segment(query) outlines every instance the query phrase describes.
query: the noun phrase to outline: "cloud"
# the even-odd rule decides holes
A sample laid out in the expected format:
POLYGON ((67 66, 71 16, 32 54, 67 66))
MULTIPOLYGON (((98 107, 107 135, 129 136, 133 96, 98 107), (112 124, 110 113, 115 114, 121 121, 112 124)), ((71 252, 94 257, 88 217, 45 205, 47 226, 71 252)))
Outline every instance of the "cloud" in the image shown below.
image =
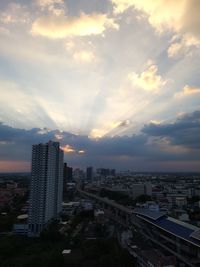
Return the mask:
POLYGON ((152 123, 145 125, 143 129, 142 128, 142 132, 149 135, 150 136, 159 137, 163 139, 164 137, 164 140, 172 145, 178 145, 195 149, 200 149, 200 141, 199 137, 200 127, 200 111, 194 111, 196 112, 185 114, 184 114, 175 120, 175 122, 168 124, 158 124, 152 123))
POLYGON ((61 146, 61 148, 64 152, 65 153, 71 153, 75 152, 75 150, 72 146, 68 145, 64 145, 66 146, 61 146))
POLYGON ((182 91, 175 94, 175 97, 182 97, 191 95, 200 94, 200 87, 195 87, 186 85, 186 87, 185 85, 182 91))
POLYGON ((126 127, 130 125, 130 121, 128 120, 124 120, 120 122, 118 126, 119 127, 126 127))
POLYGON ((199 47, 200 43, 200 40, 190 35, 186 35, 186 34, 182 36, 182 37, 179 41, 175 42, 172 43, 168 49, 168 57, 170 58, 174 58, 183 56, 184 54, 188 54, 194 46, 195 47, 199 47))
POLYGON ((42 7, 44 7, 55 4, 63 4, 64 2, 64 0, 36 0, 36 4, 42 7))
POLYGON ((170 31, 176 34, 179 34, 184 37, 178 42, 170 45, 168 53, 171 58, 176 53, 181 50, 186 53, 190 46, 199 46, 200 38, 200 19, 199 15, 200 9, 200 2, 197 0, 159 0, 111 0, 114 6, 114 13, 119 14, 124 12, 129 9, 134 9, 140 12, 147 17, 149 24, 159 33, 163 33, 167 31, 170 31), (185 44, 185 34, 198 41, 185 44))
POLYGON ((9 35, 10 31, 6 28, 4 27, 0 27, 0 34, 7 35, 9 35))
MULTIPOLYGON (((157 124, 153 123, 149 123, 144 126, 141 132, 136 135, 126 136, 105 136, 99 139, 95 139, 82 135, 76 135, 63 131, 60 141, 61 147, 64 150, 67 160, 71 165, 80 166, 91 164, 95 166, 111 166, 121 168, 129 165, 133 167, 133 162, 142 169, 146 165, 148 167, 151 161, 153 165, 160 162, 178 162, 187 161, 188 165, 200 160, 200 142, 199 138, 200 126, 200 110, 192 113, 186 114, 178 118, 172 123, 163 123, 157 124)), ((35 128, 29 130, 14 128, 0 123, 0 161, 11 162, 17 161, 26 162, 31 161, 31 148, 32 144, 43 143, 49 140, 58 140, 54 137, 61 131, 55 130, 50 130, 35 128)))
POLYGON ((73 57, 76 61, 81 62, 89 63, 95 60, 95 56, 93 52, 92 51, 82 50, 83 51, 74 52, 73 57))
POLYGON ((158 91, 165 85, 167 81, 163 79, 160 75, 157 75, 158 69, 158 67, 157 66, 153 64, 154 65, 149 66, 147 70, 144 71, 140 74, 138 74, 134 72, 129 74, 128 77, 131 82, 135 85, 147 91, 158 91))
POLYGON ((84 154, 86 152, 83 150, 79 150, 78 153, 80 154, 84 154))
POLYGON ((114 5, 114 10, 115 14, 122 13, 125 11, 130 8, 135 9, 144 13, 147 17, 149 22, 158 32, 162 32, 167 29, 179 30, 181 26, 181 19, 184 13, 185 7, 185 1, 179 0, 174 1, 172 0, 118 0, 111 0, 111 1, 114 5), (178 10, 179 12, 176 11, 178 10))
POLYGON ((82 63, 95 63, 98 61, 99 61, 95 47, 91 41, 88 41, 83 39, 78 42, 76 42, 73 38, 69 40, 65 43, 65 48, 68 54, 72 57, 75 62, 82 63))
POLYGON ((39 7, 42 11, 46 11, 46 10, 51 14, 57 16, 64 15, 65 13, 65 4, 64 0, 36 0, 36 2, 35 2, 38 7, 39 5, 39 7))
POLYGON ((0 22, 1 22, 8 25, 11 24, 21 23, 21 24, 30 22, 30 18, 29 13, 26 7, 27 6, 22 5, 18 3, 9 3, 5 10, 2 10, 0 13, 0 22))
POLYGON ((9 120, 12 125, 16 125, 20 127, 26 122, 27 127, 31 127, 31 126, 35 125, 35 120, 38 127, 39 124, 39 127, 43 126, 44 124, 51 127, 55 127, 55 122, 54 124, 52 117, 51 119, 47 111, 45 111, 45 107, 38 102, 33 95, 31 89, 27 85, 25 90, 21 85, 11 81, 5 80, 0 80, 0 89, 1 93, 0 104, 0 120, 5 120, 5 119, 9 120))
POLYGON ((94 46, 91 41, 80 40, 78 43, 71 39, 66 42, 65 47, 66 51, 71 55, 73 59, 79 63, 79 62, 86 63, 96 62, 97 58, 97 55, 96 55, 94 46))
POLYGON ((33 35, 39 35, 50 38, 54 39, 59 38, 64 38, 70 36, 81 36, 98 35, 103 34, 106 29, 114 29, 116 30, 120 27, 114 21, 114 19, 108 17, 107 14, 99 14, 95 13, 91 14, 87 14, 81 13, 79 17, 68 17, 63 15, 57 16, 54 15, 41 17, 35 20, 32 26, 32 31, 31 31, 33 35))
POLYGON ((104 136, 109 135, 107 134, 112 135, 113 130, 115 130, 121 128, 127 127, 130 123, 130 121, 128 120, 122 120, 124 121, 108 122, 104 123, 104 124, 100 129, 96 128, 92 129, 90 135, 91 138, 102 138, 104 136))
POLYGON ((63 139, 63 137, 62 132, 59 132, 54 135, 55 137, 58 141, 63 139))

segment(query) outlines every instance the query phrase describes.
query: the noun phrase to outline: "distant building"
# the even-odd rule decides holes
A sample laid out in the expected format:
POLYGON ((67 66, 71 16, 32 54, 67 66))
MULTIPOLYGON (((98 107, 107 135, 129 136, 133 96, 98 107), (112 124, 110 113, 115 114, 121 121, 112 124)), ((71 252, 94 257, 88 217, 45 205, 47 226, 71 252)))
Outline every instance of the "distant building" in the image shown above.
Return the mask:
POLYGON ((115 176, 116 174, 116 173, 115 169, 100 168, 99 167, 96 171, 97 174, 104 177, 109 176, 115 176))
POLYGON ((67 182, 68 179, 67 174, 67 170, 68 166, 67 168, 67 163, 64 163, 63 168, 63 194, 64 196, 67 190, 67 184, 68 180, 67 182))
POLYGON ((27 224, 28 215, 26 214, 22 214, 18 216, 17 217, 14 224, 13 225, 12 233, 15 235, 27 235, 28 233, 28 222, 27 224))
POLYGON ((83 170, 82 170, 78 168, 74 170, 73 173, 73 177, 76 182, 84 179, 85 176, 83 170))
POLYGON ((86 172, 86 178, 88 182, 92 182, 93 178, 93 167, 87 167, 86 172))
POLYGON ((134 184, 132 185, 132 189, 130 191, 130 196, 134 198, 136 198, 141 195, 146 195, 151 196, 152 194, 152 187, 151 183, 137 183, 139 184, 134 184))
POLYGON ((63 151, 59 147, 59 143, 50 141, 48 143, 44 144, 33 145, 32 152, 32 169, 31 180, 30 197, 29 218, 28 220, 29 230, 28 236, 39 236, 41 232, 50 221, 58 215, 61 211, 61 207, 63 190, 63 151))
POLYGON ((63 215, 67 215, 69 216, 73 215, 74 212, 77 207, 79 207, 80 203, 78 202, 66 202, 68 203, 63 202, 62 205, 62 213, 63 215))
POLYGON ((28 225, 27 223, 23 223, 19 224, 21 223, 17 223, 13 225, 13 228, 12 233, 15 235, 27 235, 28 233, 28 225))
POLYGON ((111 169, 110 172, 111 177, 112 176, 116 176, 116 170, 115 169, 111 169))
POLYGON ((142 250, 138 256, 137 266, 142 267, 175 267, 176 265, 176 260, 175 256, 166 256, 160 251, 156 249, 152 249, 152 250, 142 250))
POLYGON ((187 196, 184 194, 167 194, 167 199, 169 203, 169 206, 170 208, 175 207, 182 208, 187 205, 187 196))
POLYGON ((73 178, 73 168, 71 167, 67 167, 67 178, 68 182, 72 182, 73 178))
POLYGON ((72 182, 73 178, 73 168, 68 166, 67 167, 67 163, 64 163, 63 172, 63 182, 64 184, 62 185, 66 185, 68 183, 72 182))
POLYGON ((101 209, 97 209, 95 210, 94 211, 94 216, 97 223, 104 223, 105 219, 105 214, 103 210, 101 209))
POLYGON ((89 200, 85 200, 81 202, 81 205, 84 211, 89 211, 93 210, 94 206, 93 208, 93 203, 89 200))

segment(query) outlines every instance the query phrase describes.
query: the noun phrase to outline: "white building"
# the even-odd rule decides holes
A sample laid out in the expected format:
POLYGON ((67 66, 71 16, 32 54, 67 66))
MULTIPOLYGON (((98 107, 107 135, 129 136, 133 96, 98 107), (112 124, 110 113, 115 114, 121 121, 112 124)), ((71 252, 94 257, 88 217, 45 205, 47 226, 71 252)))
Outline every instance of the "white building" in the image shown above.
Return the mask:
POLYGON ((32 168, 30 197, 29 218, 28 222, 29 226, 29 236, 39 236, 41 232, 47 224, 61 212, 61 208, 63 187, 63 151, 59 147, 59 143, 50 141, 48 143, 44 144, 33 145, 32 152, 32 168))

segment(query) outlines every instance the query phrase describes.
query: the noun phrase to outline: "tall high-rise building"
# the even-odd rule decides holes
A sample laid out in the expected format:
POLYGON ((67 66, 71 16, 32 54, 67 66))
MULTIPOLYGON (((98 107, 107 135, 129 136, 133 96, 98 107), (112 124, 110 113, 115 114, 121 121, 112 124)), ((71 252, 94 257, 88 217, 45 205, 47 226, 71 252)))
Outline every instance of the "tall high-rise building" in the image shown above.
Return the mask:
POLYGON ((63 192, 63 152, 60 148, 58 142, 49 141, 49 142, 45 144, 41 144, 33 145, 32 150, 32 170, 31 179, 30 198, 29 217, 28 222, 29 226, 29 230, 28 232, 29 236, 39 236, 41 232, 50 221, 54 218, 56 218, 61 211, 62 198, 63 192))
POLYGON ((67 201, 69 196, 69 188, 67 184, 72 182, 73 178, 73 169, 72 167, 68 167, 66 162, 65 164, 64 162, 63 171, 63 201, 67 201), (68 193, 67 191, 68 190, 68 193))
POLYGON ((72 182, 73 178, 73 168, 68 166, 67 167, 67 163, 64 163, 63 172, 63 181, 65 186, 67 183, 72 182))
POLYGON ((93 167, 87 167, 86 172, 86 178, 88 182, 92 182, 93 178, 93 167))
POLYGON ((71 182, 72 182, 73 178, 73 168, 71 167, 67 167, 67 173, 68 181, 71 182))
POLYGON ((67 174, 67 167, 68 169, 67 163, 64 163, 63 168, 63 196, 65 196, 67 189, 67 177, 68 179, 67 174))

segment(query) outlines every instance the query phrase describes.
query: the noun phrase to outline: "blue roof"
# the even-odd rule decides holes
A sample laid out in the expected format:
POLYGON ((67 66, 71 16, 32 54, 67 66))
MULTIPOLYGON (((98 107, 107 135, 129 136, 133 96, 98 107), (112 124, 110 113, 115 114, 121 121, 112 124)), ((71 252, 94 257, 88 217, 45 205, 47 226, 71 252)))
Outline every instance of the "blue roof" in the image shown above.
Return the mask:
POLYGON ((191 234, 191 237, 196 238, 194 239, 200 240, 200 230, 198 230, 194 232, 191 234))
POLYGON ((134 213, 141 215, 145 215, 144 216, 149 218, 153 220, 156 220, 160 218, 161 217, 165 216, 166 214, 165 212, 155 211, 150 210, 146 208, 136 208, 133 210, 133 214, 134 213))
POLYGON ((161 217, 156 220, 151 219, 146 216, 142 215, 138 215, 141 219, 145 220, 154 225, 180 238, 185 240, 186 241, 191 243, 196 246, 200 247, 200 240, 193 238, 194 237, 190 236, 196 232, 192 227, 187 227, 187 225, 184 225, 175 221, 175 220, 169 217, 165 216, 161 217))

